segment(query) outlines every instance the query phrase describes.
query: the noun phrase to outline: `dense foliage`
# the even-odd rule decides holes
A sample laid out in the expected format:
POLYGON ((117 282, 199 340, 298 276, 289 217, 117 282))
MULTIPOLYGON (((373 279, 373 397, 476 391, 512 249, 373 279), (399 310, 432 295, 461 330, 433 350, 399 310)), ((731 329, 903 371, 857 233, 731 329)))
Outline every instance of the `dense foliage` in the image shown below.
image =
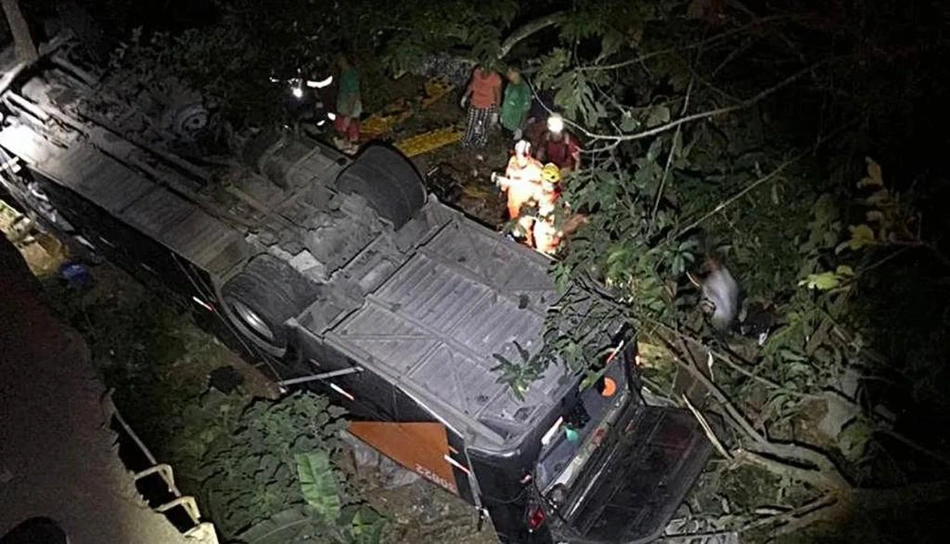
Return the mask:
POLYGON ((537 92, 549 91, 572 131, 585 141, 584 168, 566 180, 566 200, 591 219, 551 271, 570 296, 552 313, 546 353, 500 364, 501 378, 522 393, 554 358, 580 371, 594 371, 603 348, 585 326, 611 312, 636 325, 643 350, 644 374, 655 394, 683 404, 689 383, 698 384, 708 409, 722 414, 730 432, 721 435, 720 453, 736 466, 757 465, 807 488, 808 500, 786 506, 801 517, 778 514, 762 523, 794 529, 861 500, 860 487, 910 484, 947 467, 938 441, 922 445, 897 432, 946 417, 948 294, 944 233, 948 225, 939 203, 945 195, 945 107, 939 82, 945 80, 947 44, 940 23, 949 13, 939 2, 724 2, 720 0, 485 2, 268 2, 220 0, 214 21, 180 33, 138 32, 118 60, 120 69, 137 70, 144 81, 171 73, 215 96, 232 117, 256 124, 268 118, 278 99, 266 80, 272 73, 327 69, 335 52, 356 53, 369 79, 408 70, 434 53, 449 51, 492 65, 521 64, 537 92), (711 330, 699 309, 700 293, 688 279, 711 254, 723 260, 743 288, 742 325, 764 315, 771 333, 763 342, 711 330))

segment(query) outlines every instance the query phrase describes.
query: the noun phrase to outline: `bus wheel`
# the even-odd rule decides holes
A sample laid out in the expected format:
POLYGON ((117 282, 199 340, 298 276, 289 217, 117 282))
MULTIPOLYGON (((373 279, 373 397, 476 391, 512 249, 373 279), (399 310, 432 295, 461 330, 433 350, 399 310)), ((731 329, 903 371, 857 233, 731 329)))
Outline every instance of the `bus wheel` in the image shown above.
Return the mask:
POLYGON ((221 291, 227 315, 244 336, 274 355, 282 356, 287 348, 288 335, 284 324, 288 319, 295 317, 314 300, 316 293, 312 285, 287 263, 275 257, 265 254, 254 258, 243 271, 226 283, 221 291))

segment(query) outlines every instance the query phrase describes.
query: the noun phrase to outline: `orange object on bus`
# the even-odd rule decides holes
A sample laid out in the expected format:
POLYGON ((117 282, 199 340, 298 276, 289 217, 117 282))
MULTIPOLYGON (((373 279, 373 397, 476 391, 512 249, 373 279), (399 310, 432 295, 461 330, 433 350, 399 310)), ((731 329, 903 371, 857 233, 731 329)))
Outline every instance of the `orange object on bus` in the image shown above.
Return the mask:
POLYGON ((616 393, 617 389, 617 385, 616 381, 609 377, 603 377, 603 387, 601 391, 601 395, 606 398, 612 397, 616 393))
POLYGON ((453 493, 459 494, 452 468, 448 460, 451 450, 449 446, 445 426, 440 423, 428 422, 353 421, 349 423, 348 431, 400 464, 453 493))

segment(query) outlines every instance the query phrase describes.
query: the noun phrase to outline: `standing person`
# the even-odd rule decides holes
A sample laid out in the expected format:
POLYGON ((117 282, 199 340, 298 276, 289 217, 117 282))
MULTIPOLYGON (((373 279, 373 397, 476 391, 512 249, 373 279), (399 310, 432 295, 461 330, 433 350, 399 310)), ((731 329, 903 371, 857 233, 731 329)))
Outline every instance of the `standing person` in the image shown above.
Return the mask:
POLYGON ((521 207, 525 204, 533 201, 540 187, 542 176, 542 164, 531 156, 531 147, 528 142, 521 140, 515 144, 515 153, 509 160, 504 177, 499 183, 501 190, 507 192, 509 219, 518 219, 521 215, 521 207))
POLYGON ((554 163, 547 163, 542 170, 542 179, 539 187, 539 191, 535 198, 538 204, 538 218, 533 224, 533 240, 535 249, 550 256, 554 256, 563 242, 581 227, 589 222, 584 214, 573 213, 568 205, 561 197, 561 189, 560 185, 562 178, 560 169, 554 163))
POLYGON ((501 123, 504 128, 512 132, 514 141, 522 139, 523 130, 532 102, 532 95, 530 87, 523 79, 519 69, 512 67, 507 70, 508 83, 504 91, 504 97, 501 109, 501 123))
POLYGON ((555 226, 555 212, 560 196, 560 186, 561 176, 560 169, 552 163, 547 163, 542 169, 542 177, 538 192, 535 197, 538 204, 538 217, 533 226, 534 248, 541 252, 551 256, 556 253, 561 240, 561 234, 555 226))
POLYGON ((466 131, 462 143, 462 147, 473 147, 480 148, 486 145, 488 137, 488 128, 496 114, 501 100, 501 92, 502 82, 499 74, 479 64, 473 72, 471 80, 462 97, 461 102, 462 108, 468 104, 468 119, 466 131))
POLYGON ((340 74, 336 108, 337 117, 333 124, 344 140, 344 145, 352 150, 356 146, 359 139, 360 129, 359 120, 362 110, 359 73, 346 56, 341 55, 338 62, 340 74))
POLYGON ((505 176, 499 180, 500 189, 507 193, 507 206, 509 219, 517 222, 519 233, 523 235, 527 244, 533 246, 532 231, 533 217, 522 215, 522 206, 534 202, 539 191, 542 174, 542 164, 532 157, 530 144, 522 139, 515 146, 515 153, 510 159, 506 169, 505 176))
POLYGON ((563 171, 577 170, 580 166, 580 148, 575 137, 565 130, 563 118, 556 114, 550 116, 547 121, 547 131, 543 134, 539 154, 539 159, 554 164, 563 171))

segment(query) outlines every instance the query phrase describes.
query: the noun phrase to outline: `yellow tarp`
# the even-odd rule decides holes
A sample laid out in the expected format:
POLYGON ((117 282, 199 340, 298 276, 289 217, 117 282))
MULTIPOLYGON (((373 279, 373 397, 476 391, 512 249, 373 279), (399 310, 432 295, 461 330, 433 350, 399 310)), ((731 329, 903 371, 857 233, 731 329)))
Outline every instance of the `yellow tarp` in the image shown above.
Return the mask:
MULTIPOLYGON (((360 132, 365 139, 374 139, 392 132, 396 126, 412 116, 414 112, 413 104, 408 99, 402 99, 386 106, 382 111, 370 116, 361 123, 360 132)), ((425 109, 433 105, 451 92, 454 86, 439 77, 427 80, 424 84, 424 96, 418 97, 418 104, 421 109, 425 109)))

